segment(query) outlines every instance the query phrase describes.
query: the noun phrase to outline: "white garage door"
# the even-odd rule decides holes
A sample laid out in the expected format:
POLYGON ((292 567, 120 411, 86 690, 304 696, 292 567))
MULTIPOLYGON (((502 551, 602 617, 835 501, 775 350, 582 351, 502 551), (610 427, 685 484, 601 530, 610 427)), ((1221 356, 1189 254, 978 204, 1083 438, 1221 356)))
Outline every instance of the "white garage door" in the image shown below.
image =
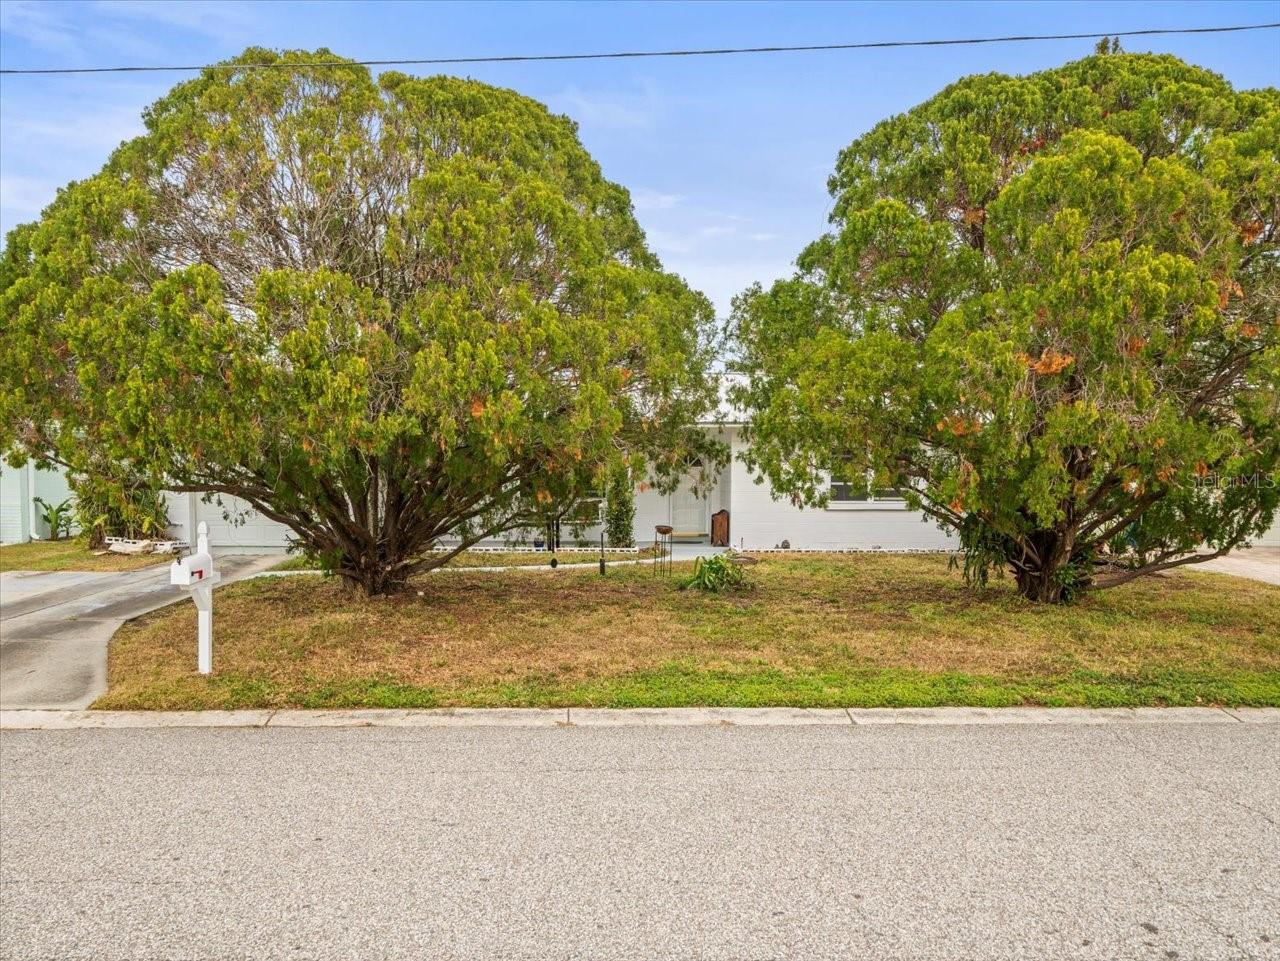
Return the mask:
POLYGON ((262 516, 238 498, 222 495, 210 503, 196 502, 196 520, 206 522, 209 527, 210 546, 214 548, 278 549, 286 546, 290 532, 287 528, 262 516))

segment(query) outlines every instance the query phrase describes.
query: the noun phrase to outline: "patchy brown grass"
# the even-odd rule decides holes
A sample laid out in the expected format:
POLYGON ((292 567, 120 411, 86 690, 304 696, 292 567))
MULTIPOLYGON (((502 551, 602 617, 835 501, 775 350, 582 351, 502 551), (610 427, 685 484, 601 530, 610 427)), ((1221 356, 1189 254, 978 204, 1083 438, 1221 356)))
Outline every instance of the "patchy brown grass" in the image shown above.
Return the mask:
POLYGON ((34 541, 0 547, 0 571, 63 571, 96 572, 129 571, 171 562, 171 555, 128 555, 109 553, 98 554, 90 550, 84 538, 73 538, 54 541, 34 541))
POLYGON ((245 582, 219 592, 215 626, 217 676, 194 675, 194 613, 187 604, 149 616, 123 629, 111 646, 109 691, 97 707, 386 706, 561 704, 1196 703, 1280 703, 1280 588, 1226 576, 1191 572, 1141 580, 1066 608, 1031 605, 1002 583, 982 593, 969 590, 942 557, 914 555, 767 556, 751 570, 749 591, 720 596, 678 591, 676 579, 655 578, 649 567, 612 568, 606 578, 587 572, 440 573, 420 579, 412 593, 389 600, 350 595, 335 579, 304 577, 245 582))

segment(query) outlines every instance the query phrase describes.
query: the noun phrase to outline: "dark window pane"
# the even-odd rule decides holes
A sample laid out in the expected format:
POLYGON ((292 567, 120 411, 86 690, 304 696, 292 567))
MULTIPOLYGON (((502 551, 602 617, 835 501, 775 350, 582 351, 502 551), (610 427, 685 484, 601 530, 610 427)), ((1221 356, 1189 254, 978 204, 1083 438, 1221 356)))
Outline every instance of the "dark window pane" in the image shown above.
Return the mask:
POLYGON ((830 489, 830 501, 835 502, 841 502, 864 501, 868 500, 869 496, 865 483, 852 483, 845 481, 832 481, 830 489))

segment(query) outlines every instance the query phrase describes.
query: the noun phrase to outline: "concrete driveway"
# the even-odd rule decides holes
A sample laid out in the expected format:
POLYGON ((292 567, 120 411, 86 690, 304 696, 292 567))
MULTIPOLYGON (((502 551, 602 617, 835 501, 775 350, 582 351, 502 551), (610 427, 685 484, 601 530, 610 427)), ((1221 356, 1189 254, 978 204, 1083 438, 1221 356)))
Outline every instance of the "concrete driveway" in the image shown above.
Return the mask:
POLYGON ((1263 546, 1239 550, 1222 557, 1191 567, 1195 570, 1206 570, 1249 578, 1273 584, 1280 584, 1280 547, 1267 547, 1263 546))
MULTIPOLYGON (((45 572, 8 571, 0 573, 0 708, 84 708, 105 691, 107 644, 116 630, 128 619, 186 598, 170 585, 167 563, 151 568, 123 573, 45 572)), ((283 559, 279 556, 240 556, 218 558, 225 583, 264 570, 283 559)))

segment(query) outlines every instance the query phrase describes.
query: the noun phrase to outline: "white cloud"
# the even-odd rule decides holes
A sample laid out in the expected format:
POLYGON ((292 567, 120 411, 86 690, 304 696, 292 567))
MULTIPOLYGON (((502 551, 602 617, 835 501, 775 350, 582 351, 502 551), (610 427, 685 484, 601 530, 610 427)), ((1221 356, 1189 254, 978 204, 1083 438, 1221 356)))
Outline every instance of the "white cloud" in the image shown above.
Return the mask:
POLYGON ((669 254, 677 254, 690 252, 693 248, 690 238, 691 234, 687 232, 674 232, 656 228, 648 228, 645 233, 651 247, 662 257, 669 254))
POLYGON ((166 53, 168 48, 154 32, 158 26, 169 27, 230 43, 243 44, 257 21, 253 8, 246 5, 217 2, 190 2, 170 3, 157 0, 99 0, 88 7, 93 16, 78 15, 69 6, 31 0, 4 0, 0 5, 0 30, 24 41, 34 49, 56 54, 68 62, 83 62, 88 48, 112 49, 117 57, 154 57, 166 53), (139 21, 143 21, 149 29, 139 31, 139 21))
POLYGON ((640 93, 606 93, 598 91, 587 91, 577 87, 570 87, 549 98, 549 102, 555 110, 565 113, 581 126, 631 130, 650 128, 655 122, 660 112, 660 101, 651 86, 647 86, 640 93))
POLYGON ((106 17, 121 20, 143 20, 150 24, 159 23, 227 41, 243 42, 246 31, 255 25, 256 19, 250 6, 236 3, 216 2, 196 2, 192 0, 177 2, 160 2, 156 0, 96 0, 92 9, 106 17))
POLYGON ((29 221, 55 199, 59 184, 39 178, 4 174, 0 176, 0 206, 6 213, 4 219, 6 226, 22 221, 29 221))
POLYGON ((101 90, 75 92, 40 89, 41 96, 24 98, 11 105, 6 97, 0 112, 0 144, 5 145, 0 160, 4 196, 0 196, 0 231, 7 231, 18 223, 33 219, 56 195, 58 186, 93 175, 117 146, 143 132, 142 106, 158 95, 153 86, 127 83, 101 90))
POLYGON ((763 229, 749 217, 691 203, 682 197, 680 204, 665 210, 655 204, 644 215, 646 234, 651 247, 667 267, 681 273, 695 287, 702 290, 712 299, 721 315, 727 314, 732 297, 757 280, 767 283, 791 273, 790 248, 783 234, 763 229), (778 250, 782 257, 761 258, 761 245, 769 245, 769 250, 778 250))
POLYGON ((690 285, 706 294, 715 306, 718 316, 727 317, 730 312, 732 298, 757 281, 767 286, 777 279, 789 276, 793 273, 791 262, 783 260, 756 260, 735 257, 722 261, 708 261, 695 256, 675 256, 663 259, 665 268, 683 276, 690 285))
POLYGON ((643 188, 631 191, 631 196, 634 208, 638 211, 670 210, 679 206, 683 203, 684 197, 678 194, 664 193, 643 188))
POLYGON ((145 128, 139 107, 100 104, 84 106, 79 109, 66 111, 59 109, 57 114, 34 115, 29 113, 14 115, 11 111, 3 119, 4 137, 21 137, 28 145, 43 149, 55 148, 91 151, 96 155, 104 155, 124 141, 144 133, 145 128))
POLYGON ((0 5, 0 30, 19 38, 37 49, 61 53, 73 53, 79 50, 78 31, 73 22, 63 15, 63 8, 51 3, 37 3, 32 0, 8 0, 0 5))

